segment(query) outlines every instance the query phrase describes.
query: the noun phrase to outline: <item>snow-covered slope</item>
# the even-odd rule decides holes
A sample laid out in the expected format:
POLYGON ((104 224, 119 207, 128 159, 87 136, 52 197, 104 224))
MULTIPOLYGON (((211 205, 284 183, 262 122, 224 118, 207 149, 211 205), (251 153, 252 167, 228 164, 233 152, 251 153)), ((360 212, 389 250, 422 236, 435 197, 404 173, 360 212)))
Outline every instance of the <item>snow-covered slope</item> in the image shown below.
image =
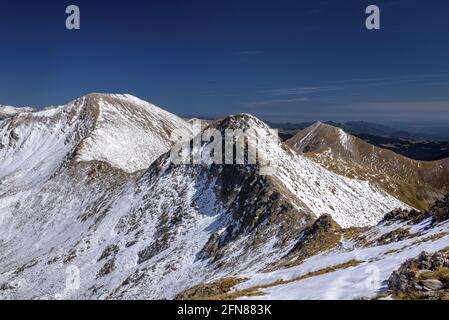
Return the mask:
POLYGON ((0 105, 0 120, 1 120, 12 117, 20 113, 34 112, 37 110, 36 109, 29 107, 23 107, 19 108, 10 106, 0 105))
MULTIPOLYGON (((137 104, 141 109, 129 111, 130 99, 126 96, 94 96, 79 99, 67 106, 50 109, 30 115, 20 115, 2 124, 2 154, 9 162, 4 165, 0 202, 2 210, 0 280, 11 289, 1 293, 5 297, 40 298, 68 297, 75 298, 172 298, 180 291, 216 276, 222 276, 239 271, 261 270, 281 258, 301 230, 318 216, 328 211, 344 225, 362 225, 375 223, 385 212, 402 204, 366 183, 336 175, 276 142, 276 136, 264 123, 248 115, 233 116, 215 124, 219 130, 252 128, 261 134, 259 150, 264 159, 274 159, 272 175, 263 175, 261 165, 175 165, 171 161, 169 152, 154 162, 143 176, 131 175, 115 167, 130 168, 118 153, 134 152, 138 149, 115 149, 104 152, 107 146, 100 141, 120 142, 120 134, 106 133, 109 128, 126 132, 131 128, 122 126, 136 113, 147 118, 147 103, 137 104), (66 270, 72 267, 81 274, 82 282, 80 288, 73 291, 65 289, 66 270)), ((127 157, 139 157, 144 164, 148 158, 136 153, 127 157)), ((143 134, 140 121, 132 125, 143 134)), ((151 131, 149 141, 155 141, 151 131)))
MULTIPOLYGON (((280 299, 296 300, 317 299, 409 299, 417 296, 423 299, 443 296, 447 298, 447 261, 440 257, 448 256, 449 248, 449 195, 443 200, 439 201, 428 211, 397 211, 389 213, 377 226, 359 229, 342 229, 333 223, 325 223, 329 218, 319 219, 298 238, 300 261, 291 267, 278 266, 256 273, 245 272, 234 274, 232 278, 217 278, 210 282, 187 290, 180 296, 184 298, 202 298, 275 300, 280 299), (440 278, 440 290, 426 288, 419 280, 440 278), (414 259, 420 261, 424 256, 427 261, 414 268, 403 271, 403 265, 410 266, 407 259, 414 259), (406 283, 414 277, 416 281, 415 287, 398 287, 397 283, 406 283), (440 251, 439 258, 431 254, 440 251), (395 273, 401 266, 402 274, 395 273), (200 290, 204 287, 209 290, 200 290), (325 236, 327 232, 331 237, 325 236), (429 269, 435 270, 433 274, 429 269)), ((292 250, 279 261, 296 259, 290 253, 296 251, 292 250)))
POLYGON ((48 108, 39 112, 21 113, 0 122, 0 241, 1 255, 0 273, 14 266, 25 265, 37 257, 43 258, 56 248, 68 249, 63 246, 64 241, 77 240, 89 237, 98 222, 103 219, 109 206, 126 186, 133 183, 139 174, 129 172, 146 168, 159 156, 168 150, 173 143, 168 136, 173 128, 190 128, 182 119, 129 95, 90 94, 63 106, 48 108))
POLYGON ((170 135, 174 128, 184 128, 188 130, 190 126, 180 118, 144 101, 129 95, 92 94, 78 99, 63 106, 49 108, 42 111, 31 113, 22 113, 0 123, 0 142, 3 147, 0 150, 0 157, 4 159, 0 165, 0 178, 12 173, 25 175, 28 170, 41 170, 48 166, 56 168, 60 162, 73 151, 77 161, 104 161, 115 167, 130 173, 147 168, 157 157, 169 150, 173 144, 170 135))
POLYGON ((303 156, 296 153, 287 146, 278 142, 275 135, 267 125, 256 118, 245 114, 238 121, 242 122, 241 127, 254 129, 267 132, 263 135, 268 137, 267 141, 259 145, 259 151, 264 155, 263 157, 272 161, 273 175, 293 194, 302 202, 318 217, 324 214, 329 214, 342 226, 361 226, 372 225, 378 222, 386 212, 399 207, 407 207, 403 203, 385 193, 379 188, 369 182, 345 177, 335 174, 303 156))
POLYGON ((393 272, 399 268, 405 261, 416 257, 422 252, 435 252, 449 249, 449 221, 444 221, 435 225, 431 224, 433 219, 429 218, 416 224, 410 224, 410 221, 384 222, 362 233, 356 238, 348 238, 342 237, 342 244, 337 249, 322 253, 308 259, 299 266, 267 273, 262 273, 250 275, 242 274, 241 277, 248 277, 249 280, 237 286, 234 290, 242 290, 258 286, 263 295, 246 297, 243 295, 242 299, 289 299, 297 300, 320 299, 341 299, 345 300, 352 299, 387 297, 391 298, 387 281, 393 272))
POLYGON ((94 105, 98 114, 94 129, 87 138, 85 138, 77 152, 77 160, 82 161, 98 160, 107 162, 116 167, 131 172, 146 169, 159 156, 169 150, 172 145, 171 134, 174 129, 184 129, 189 130, 190 126, 182 119, 145 101, 129 95, 107 95, 95 94, 87 97, 83 103, 94 105))
POLYGON ((33 113, 22 113, 0 122, 0 168, 1 189, 3 193, 7 190, 23 189, 36 183, 40 183, 52 175, 62 163, 75 149, 78 143, 93 130, 95 118, 91 110, 82 107, 79 100, 68 105, 33 113))
POLYGON ((0 122, 1 142, 0 154, 2 158, 0 184, 0 289, 0 298, 152 299, 173 298, 180 292, 203 282, 236 274, 255 274, 275 265, 297 244, 300 233, 323 214, 329 214, 343 226, 363 226, 376 224, 388 211, 405 205, 370 183, 335 174, 278 142, 276 133, 258 119, 249 115, 231 116, 210 125, 223 133, 228 129, 254 129, 260 157, 271 164, 267 170, 265 162, 254 165, 223 165, 219 164, 177 165, 171 161, 169 135, 174 128, 189 128, 182 120, 155 107, 130 96, 93 94, 76 100, 65 106, 51 108, 35 113, 21 114, 0 122), (145 166, 149 167, 147 171, 139 171, 145 166))
MULTIPOLYGON (((205 166, 173 166, 167 154, 154 163, 144 176, 130 175, 102 161, 78 161, 81 147, 76 143, 92 132, 94 121, 90 122, 92 114, 82 112, 92 110, 81 98, 69 110, 57 108, 40 113, 38 119, 33 118, 33 129, 42 134, 28 143, 46 141, 42 136, 60 133, 60 123, 73 123, 63 131, 71 133, 32 148, 27 143, 28 139, 13 139, 8 131, 4 143, 16 158, 37 158, 30 163, 36 170, 30 169, 20 178, 16 171, 28 169, 26 161, 17 165, 2 183, 0 201, 1 210, 0 231, 0 286, 10 289, 0 291, 2 298, 69 298, 118 298, 122 296, 133 298, 150 298, 173 297, 178 291, 212 275, 215 269, 210 265, 208 273, 200 266, 207 265, 215 248, 204 249, 213 234, 221 234, 228 226, 235 237, 249 233, 247 229, 258 209, 254 204, 256 198, 247 195, 250 201, 246 206, 248 225, 240 225, 234 218, 245 212, 245 207, 233 204, 237 197, 248 193, 250 187, 254 195, 257 183, 262 196, 271 189, 263 187, 264 181, 254 173, 231 166, 230 170, 205 166), (73 291, 66 289, 66 270, 78 270, 82 278, 81 287, 73 291), (84 126, 80 128, 70 120, 83 118, 88 130, 84 126), (55 158, 45 159, 44 152, 56 154, 55 158), (227 180, 226 176, 241 177, 233 183, 227 180), (201 253, 205 258, 197 259, 201 253)), ((269 201, 265 201, 278 209, 283 219, 292 216, 299 220, 303 218, 285 201, 269 201)), ((264 254, 264 264, 274 257, 272 243, 264 244, 259 248, 264 254)), ((299 227, 298 222, 282 237, 293 236, 299 227)), ((258 252, 257 246, 247 247, 246 258, 258 252)), ((252 264, 251 260, 237 257, 242 267, 252 264)), ((25 136, 26 130, 20 126, 17 135, 25 136)), ((235 266, 232 257, 226 257, 226 263, 235 266)), ((14 124, 8 123, 11 130, 14 124)), ((262 225, 262 220, 255 225, 262 225)))

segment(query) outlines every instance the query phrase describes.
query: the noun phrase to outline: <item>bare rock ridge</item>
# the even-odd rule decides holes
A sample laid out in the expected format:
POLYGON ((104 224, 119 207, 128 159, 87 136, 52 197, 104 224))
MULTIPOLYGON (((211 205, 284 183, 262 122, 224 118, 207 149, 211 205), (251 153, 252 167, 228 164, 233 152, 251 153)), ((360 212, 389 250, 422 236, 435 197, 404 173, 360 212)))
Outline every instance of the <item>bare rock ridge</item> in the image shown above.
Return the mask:
POLYGON ((350 177, 370 181, 382 188, 395 197, 418 209, 428 208, 433 202, 446 194, 449 190, 449 158, 433 162, 412 160, 388 150, 376 147, 358 138, 346 133, 342 129, 318 122, 288 140, 287 144, 297 151, 319 163, 331 171, 350 177))

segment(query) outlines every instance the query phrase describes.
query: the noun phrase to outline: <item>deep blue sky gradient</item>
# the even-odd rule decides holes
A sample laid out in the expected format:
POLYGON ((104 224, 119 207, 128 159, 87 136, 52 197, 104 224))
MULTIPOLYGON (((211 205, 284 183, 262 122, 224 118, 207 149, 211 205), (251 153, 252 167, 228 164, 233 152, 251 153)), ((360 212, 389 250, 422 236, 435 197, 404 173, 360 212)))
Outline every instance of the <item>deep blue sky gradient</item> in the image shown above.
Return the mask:
POLYGON ((444 125, 449 123, 449 1, 443 0, 334 0, 322 1, 264 0, 114 1, 93 0, 53 1, 22 1, 2 0, 0 6, 0 104, 44 106, 64 103, 90 92, 131 93, 180 115, 217 117, 232 113, 249 112, 270 121, 341 120, 364 120, 408 126, 444 125), (81 9, 81 31, 65 30, 65 6, 76 3, 81 9), (381 9, 381 31, 365 30, 365 9, 368 4, 377 4, 381 9))

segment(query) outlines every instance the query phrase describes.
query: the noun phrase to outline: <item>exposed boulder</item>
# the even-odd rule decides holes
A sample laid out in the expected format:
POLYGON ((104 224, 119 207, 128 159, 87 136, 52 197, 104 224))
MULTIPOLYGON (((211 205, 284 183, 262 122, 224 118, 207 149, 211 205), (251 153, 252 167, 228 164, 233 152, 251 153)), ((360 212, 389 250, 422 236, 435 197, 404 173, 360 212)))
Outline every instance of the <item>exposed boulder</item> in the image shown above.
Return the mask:
POLYGON ((410 238, 414 236, 415 235, 411 234, 409 230, 404 228, 399 228, 392 231, 385 234, 384 234, 376 240, 378 246, 379 245, 385 245, 390 243, 402 241, 406 239, 410 238))
POLYGON ((442 251, 432 254, 423 251, 417 258, 407 260, 398 270, 393 272, 388 281, 388 285, 394 296, 400 299, 449 299, 449 255, 447 251, 442 251))
POLYGON ((432 279, 426 279, 418 282, 418 284, 424 287, 424 289, 428 290, 429 291, 433 291, 442 289, 444 286, 444 285, 440 280, 432 279))

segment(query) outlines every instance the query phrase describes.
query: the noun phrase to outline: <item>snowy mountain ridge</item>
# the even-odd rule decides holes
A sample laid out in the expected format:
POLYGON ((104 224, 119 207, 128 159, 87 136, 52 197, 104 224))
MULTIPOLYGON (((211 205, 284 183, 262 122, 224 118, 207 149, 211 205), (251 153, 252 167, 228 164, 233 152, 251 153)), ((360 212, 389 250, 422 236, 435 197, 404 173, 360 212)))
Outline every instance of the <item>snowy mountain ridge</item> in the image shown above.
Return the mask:
POLYGON ((37 111, 36 110, 36 109, 29 107, 21 107, 19 108, 0 104, 0 120, 15 116, 16 115, 20 113, 31 112, 37 111))
POLYGON ((262 158, 273 160, 271 175, 264 174, 261 165, 224 165, 218 164, 176 165, 170 160, 171 133, 174 128, 190 128, 184 121, 150 104, 129 95, 92 94, 62 106, 28 114, 24 113, 0 122, 0 182, 0 298, 51 299, 148 299, 173 298, 181 292, 202 283, 235 275, 257 274, 269 270, 296 248, 302 232, 314 224, 318 217, 328 214, 343 227, 363 227, 375 225, 392 209, 409 207, 369 182, 337 175, 278 141, 275 132, 259 119, 247 114, 235 115, 209 124, 221 132, 227 129, 254 129, 262 139, 258 145, 262 158), (67 278, 79 275, 79 287, 66 287, 67 278))
POLYGON ((163 153, 169 150, 173 143, 171 134, 174 129, 181 129, 190 130, 190 125, 180 118, 154 105, 130 95, 108 95, 94 94, 87 97, 86 103, 90 103, 90 99, 96 100, 98 116, 95 123, 95 129, 83 142, 78 152, 77 160, 82 161, 98 160, 107 162, 116 167, 130 173, 135 171, 147 169, 150 164, 163 153))
POLYGON ((436 200, 446 195, 449 190, 449 159, 434 161, 420 161, 410 159, 386 149, 379 148, 345 132, 340 128, 321 123, 316 123, 288 140, 287 144, 296 151, 336 173, 349 177, 369 181, 383 189, 393 196, 416 208, 425 209, 436 200))
POLYGON ((341 226, 361 226, 372 225, 378 222, 383 216, 378 212, 387 212, 395 208, 407 206, 369 183, 354 179, 350 179, 334 174, 307 158, 297 154, 287 146, 279 143, 268 125, 250 115, 245 114, 237 116, 231 116, 224 120, 227 127, 237 127, 245 129, 250 128, 257 131, 266 131, 262 136, 269 137, 264 143, 258 145, 258 151, 264 154, 263 158, 272 160, 274 168, 273 174, 282 184, 314 213, 316 218, 328 212, 341 226))
POLYGON ((75 158, 79 161, 104 161, 129 173, 146 169, 159 156, 170 148, 173 143, 169 134, 176 128, 184 128, 190 131, 190 126, 183 120, 151 104, 130 95, 91 94, 75 100, 64 106, 53 107, 31 113, 18 113, 14 118, 6 119, 1 126, 2 139, 12 145, 1 152, 5 153, 2 174, 15 170, 17 165, 26 159, 43 159, 48 156, 63 158, 67 156, 69 151, 75 148, 75 158), (32 154, 24 154, 25 151, 32 154))

